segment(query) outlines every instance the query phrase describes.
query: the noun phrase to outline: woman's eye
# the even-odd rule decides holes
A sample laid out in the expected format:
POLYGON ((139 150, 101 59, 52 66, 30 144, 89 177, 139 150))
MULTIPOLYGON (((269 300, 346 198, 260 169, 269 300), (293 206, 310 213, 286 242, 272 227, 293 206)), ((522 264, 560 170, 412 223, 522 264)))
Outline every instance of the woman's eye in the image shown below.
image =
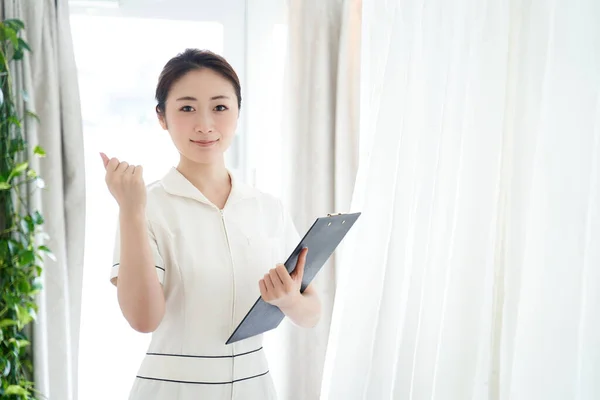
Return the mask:
POLYGON ((193 107, 189 106, 185 106, 180 109, 180 110, 186 112, 190 112, 194 111, 193 107))
POLYGON ((223 111, 227 110, 227 107, 223 105, 217 105, 219 106, 215 107, 215 110, 221 112, 219 111, 223 111))

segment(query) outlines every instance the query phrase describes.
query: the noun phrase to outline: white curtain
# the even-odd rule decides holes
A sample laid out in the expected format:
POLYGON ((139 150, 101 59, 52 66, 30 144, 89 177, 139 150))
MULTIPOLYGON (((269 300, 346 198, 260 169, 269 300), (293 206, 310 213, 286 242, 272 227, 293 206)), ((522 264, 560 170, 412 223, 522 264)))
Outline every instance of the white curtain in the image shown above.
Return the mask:
MULTIPOLYGON (((283 154, 283 195, 285 204, 292 214, 300 236, 308 229, 316 217, 335 212, 346 212, 349 208, 358 162, 358 109, 360 29, 360 0, 339 0, 333 1, 311 0, 289 0, 288 5, 288 57, 286 61, 283 116, 284 126, 282 134, 283 154)), ((335 286, 337 264, 334 258, 323 269, 314 281, 323 303, 322 318, 317 328, 307 330, 299 329, 285 323, 278 330, 281 353, 276 367, 272 369, 280 398, 291 400, 314 400, 319 398, 323 366, 328 338, 335 286)))
POLYGON ((85 196, 83 149, 83 139, 76 69, 71 41, 68 4, 67 0, 3 0, 3 18, 20 18, 25 24, 25 37, 33 51, 16 72, 18 85, 29 95, 28 109, 38 114, 40 125, 30 123, 26 126, 25 133, 31 148, 39 143, 46 151, 47 157, 38 162, 36 158, 31 158, 30 162, 46 183, 46 189, 32 192, 31 207, 41 210, 46 220, 44 229, 50 238, 46 243, 56 257, 56 261, 47 259, 44 265, 43 282, 44 288, 39 298, 38 320, 34 327, 33 346, 35 379, 37 388, 45 399, 73 400, 77 398, 77 369, 84 238, 85 196))
POLYGON ((430 399, 591 400, 600 398, 600 150, 600 4, 597 0, 464 0, 456 1, 390 0, 364 3, 361 91, 360 161, 352 208, 364 212, 338 261, 338 283, 321 399, 430 399))

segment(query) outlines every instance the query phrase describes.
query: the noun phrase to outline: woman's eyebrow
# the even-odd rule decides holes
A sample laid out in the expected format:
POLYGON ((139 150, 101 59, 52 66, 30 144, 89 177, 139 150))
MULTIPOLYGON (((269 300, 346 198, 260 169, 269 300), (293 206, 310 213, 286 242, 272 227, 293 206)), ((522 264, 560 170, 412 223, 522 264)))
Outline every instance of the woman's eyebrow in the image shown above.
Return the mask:
MULTIPOLYGON (((178 101, 197 101, 197 98, 196 98, 192 96, 184 96, 177 99, 175 100, 178 101)), ((225 95, 218 95, 210 98, 210 100, 229 99, 229 97, 225 95)))

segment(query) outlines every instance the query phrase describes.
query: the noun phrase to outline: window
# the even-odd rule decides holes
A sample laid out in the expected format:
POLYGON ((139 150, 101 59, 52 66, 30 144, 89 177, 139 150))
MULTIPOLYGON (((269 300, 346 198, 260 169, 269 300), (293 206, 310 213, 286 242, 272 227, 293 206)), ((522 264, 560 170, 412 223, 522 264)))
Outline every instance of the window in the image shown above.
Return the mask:
POLYGON ((276 23, 264 34, 266 40, 260 42, 268 56, 259 67, 249 67, 248 71, 254 79, 250 79, 248 83, 250 92, 254 94, 251 98, 249 121, 247 132, 248 142, 247 148, 248 156, 248 168, 252 171, 254 183, 258 188, 279 197, 282 195, 283 179, 282 171, 283 159, 281 152, 282 147, 281 132, 284 113, 284 100, 283 102, 285 57, 287 46, 287 25, 276 23), (270 155, 266 158, 264 154, 270 155), (266 80, 269 84, 265 85, 266 80))
MULTIPOLYGON (((98 151, 144 166, 146 183, 160 179, 169 167, 177 164, 178 154, 167 133, 159 127, 154 110, 154 91, 157 78, 166 60, 187 47, 207 48, 222 54, 224 49, 224 25, 218 22, 198 22, 125 17, 74 14, 71 19, 72 32, 80 85, 84 131, 87 189, 86 247, 85 251, 79 368, 79 398, 90 399, 126 398, 151 336, 135 333, 121 315, 117 301, 115 288, 107 284, 112 258, 112 245, 116 227, 118 209, 104 183, 104 171, 98 151), (98 381, 111 383, 98 385, 98 381)), ((238 167, 235 160, 230 160, 228 164, 238 167)))
POLYGON ((209 49, 225 56, 241 77, 244 99, 236 139, 228 154, 228 165, 237 175, 267 191, 279 194, 281 185, 278 169, 272 167, 280 163, 278 132, 281 121, 281 97, 285 43, 285 25, 281 25, 284 0, 263 0, 259 6, 247 5, 245 0, 224 0, 217 2, 202 0, 173 0, 168 2, 149 2, 134 0, 105 0, 71 1, 71 27, 78 73, 83 119, 87 201, 86 233, 79 364, 79 399, 126 399, 151 336, 134 332, 122 316, 117 301, 116 290, 108 281, 118 214, 118 209, 104 182, 104 171, 99 152, 144 166, 146 184, 160 179, 172 165, 176 165, 179 156, 168 135, 159 125, 154 110, 154 91, 159 73, 168 59, 188 47, 209 49), (270 161, 257 157, 262 151, 274 154, 270 161))

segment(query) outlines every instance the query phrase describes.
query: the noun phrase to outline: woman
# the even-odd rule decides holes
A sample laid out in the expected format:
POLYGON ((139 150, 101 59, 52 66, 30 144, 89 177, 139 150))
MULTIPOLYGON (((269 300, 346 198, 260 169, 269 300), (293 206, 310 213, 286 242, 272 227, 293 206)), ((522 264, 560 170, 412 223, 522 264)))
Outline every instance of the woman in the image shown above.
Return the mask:
POLYGON ((307 249, 302 252, 295 270, 291 275, 280 263, 297 244, 299 237, 280 201, 236 180, 226 169, 224 155, 234 137, 241 105, 241 90, 237 74, 223 58, 211 52, 189 49, 168 61, 161 73, 156 91, 156 112, 162 128, 168 131, 181 156, 178 166, 172 169, 159 181, 145 186, 141 167, 101 154, 106 171, 106 184, 119 206, 119 227, 110 282, 116 285, 119 304, 123 314, 132 327, 139 332, 153 332, 152 340, 130 394, 130 400, 275 399, 276 395, 262 348, 262 336, 257 336, 229 345, 224 343, 259 295, 267 302, 280 308, 297 326, 311 327, 318 323, 321 302, 311 285, 301 294, 300 286, 307 249))

